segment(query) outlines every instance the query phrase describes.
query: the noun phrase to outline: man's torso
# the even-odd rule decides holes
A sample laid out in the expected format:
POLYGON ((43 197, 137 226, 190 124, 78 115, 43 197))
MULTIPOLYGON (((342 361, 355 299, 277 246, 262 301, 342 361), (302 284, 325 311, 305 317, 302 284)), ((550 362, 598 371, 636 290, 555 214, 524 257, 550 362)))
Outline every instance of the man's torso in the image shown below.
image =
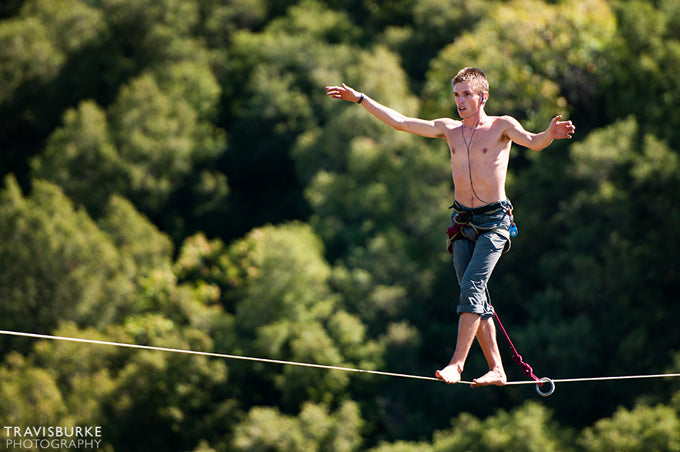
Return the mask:
POLYGON ((447 121, 444 128, 445 137, 450 149, 452 176, 455 188, 455 198, 461 204, 468 207, 478 207, 506 199, 505 185, 511 141, 504 133, 504 127, 502 118, 496 117, 487 117, 484 123, 479 124, 476 129, 463 128, 461 121, 447 121))

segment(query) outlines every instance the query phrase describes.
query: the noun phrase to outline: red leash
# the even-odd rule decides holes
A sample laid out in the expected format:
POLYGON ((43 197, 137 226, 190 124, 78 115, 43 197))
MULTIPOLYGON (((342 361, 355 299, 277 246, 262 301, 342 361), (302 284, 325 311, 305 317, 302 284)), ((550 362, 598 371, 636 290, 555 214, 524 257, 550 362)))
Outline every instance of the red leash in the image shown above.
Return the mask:
POLYGON ((541 385, 539 378, 534 374, 531 366, 523 361, 522 356, 518 352, 516 348, 510 338, 500 319, 494 309, 494 317, 497 323, 501 329, 507 340, 512 350, 513 356, 512 358, 514 363, 518 364, 522 369, 525 376, 539 382, 538 384, 541 385))

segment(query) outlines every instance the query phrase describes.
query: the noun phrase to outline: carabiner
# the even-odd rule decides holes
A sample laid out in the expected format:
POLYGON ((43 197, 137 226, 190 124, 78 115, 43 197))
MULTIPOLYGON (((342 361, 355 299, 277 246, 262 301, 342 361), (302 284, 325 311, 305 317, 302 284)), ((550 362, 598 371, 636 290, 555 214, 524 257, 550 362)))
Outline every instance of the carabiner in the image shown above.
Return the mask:
POLYGON ((544 397, 550 396, 554 392, 555 388, 555 384, 554 383, 551 379, 547 377, 542 377, 536 384, 536 390, 538 394, 544 397), (547 391, 542 391, 541 388, 544 384, 549 384, 549 387, 547 391))

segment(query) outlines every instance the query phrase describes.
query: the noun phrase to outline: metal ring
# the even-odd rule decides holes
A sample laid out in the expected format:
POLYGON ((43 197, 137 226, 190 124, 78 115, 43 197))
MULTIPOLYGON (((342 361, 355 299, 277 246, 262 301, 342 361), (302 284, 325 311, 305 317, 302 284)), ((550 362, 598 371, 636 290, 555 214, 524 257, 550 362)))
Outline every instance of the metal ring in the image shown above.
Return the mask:
POLYGON ((554 383, 551 379, 547 377, 544 377, 540 379, 540 380, 536 385, 535 387, 538 394, 544 397, 550 396, 554 392, 555 388, 555 384, 554 383), (543 392, 541 388, 543 384, 549 384, 549 388, 547 391, 543 392))

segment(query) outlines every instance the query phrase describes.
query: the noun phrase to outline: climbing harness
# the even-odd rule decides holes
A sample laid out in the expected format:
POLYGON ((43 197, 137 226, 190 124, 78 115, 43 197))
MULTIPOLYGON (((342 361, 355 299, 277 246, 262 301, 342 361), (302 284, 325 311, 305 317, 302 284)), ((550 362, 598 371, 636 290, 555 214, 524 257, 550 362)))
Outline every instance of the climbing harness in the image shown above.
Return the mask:
MULTIPOLYGON (((466 239, 474 241, 482 234, 489 231, 495 231, 500 234, 506 236, 515 237, 519 234, 514 221, 512 206, 510 202, 506 200, 486 205, 482 207, 471 209, 462 207, 456 200, 449 208, 453 209, 453 225, 446 230, 447 236, 446 246, 449 253, 453 254, 453 242, 460 239, 466 239), (508 230, 500 226, 483 227, 473 223, 473 216, 478 215, 492 215, 500 211, 505 211, 509 214, 510 225, 508 230)), ((510 241, 509 239, 503 252, 506 253, 510 250, 510 241)))

